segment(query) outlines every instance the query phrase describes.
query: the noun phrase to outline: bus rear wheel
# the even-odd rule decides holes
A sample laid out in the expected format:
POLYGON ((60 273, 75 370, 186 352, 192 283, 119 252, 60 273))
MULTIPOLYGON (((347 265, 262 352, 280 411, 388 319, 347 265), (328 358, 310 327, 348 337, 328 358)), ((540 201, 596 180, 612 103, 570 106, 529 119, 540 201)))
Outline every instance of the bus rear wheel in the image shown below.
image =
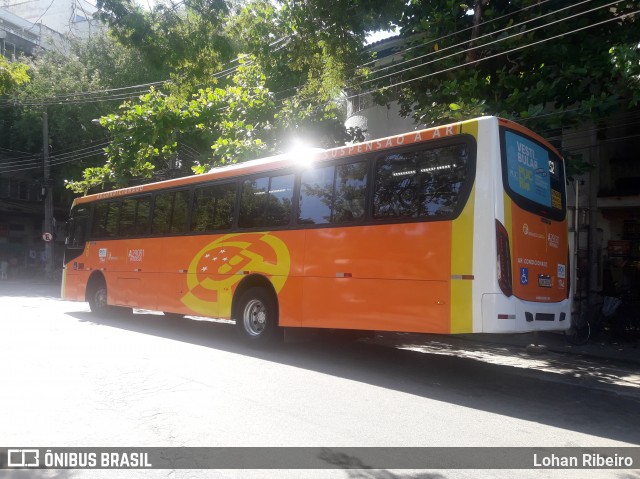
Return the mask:
POLYGON ((278 310, 276 301, 273 295, 265 289, 260 287, 252 287, 243 292, 238 299, 234 317, 239 335, 246 340, 258 344, 269 344, 281 340, 283 336, 282 328, 278 327, 278 310))

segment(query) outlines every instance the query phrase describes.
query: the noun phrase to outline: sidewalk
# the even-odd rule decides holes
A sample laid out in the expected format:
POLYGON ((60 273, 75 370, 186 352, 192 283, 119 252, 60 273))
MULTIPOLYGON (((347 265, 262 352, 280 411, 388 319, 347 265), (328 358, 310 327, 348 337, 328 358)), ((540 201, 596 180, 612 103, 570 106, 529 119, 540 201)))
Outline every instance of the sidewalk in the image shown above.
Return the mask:
POLYGON ((468 335, 462 335, 460 339, 466 339, 488 343, 501 343, 524 349, 529 345, 540 345, 549 352, 570 354, 619 361, 636 363, 640 365, 640 342, 637 338, 624 340, 614 338, 606 333, 600 333, 583 345, 573 345, 569 343, 561 332, 538 332, 537 338, 535 333, 497 335, 484 334, 468 335))
POLYGON ((640 350, 637 343, 625 343, 619 344, 606 338, 580 346, 574 346, 567 343, 562 333, 545 332, 537 334, 537 342, 534 333, 512 334, 499 334, 444 335, 401 333, 377 333, 374 337, 361 340, 367 343, 420 353, 447 356, 463 360, 471 360, 502 367, 517 369, 519 374, 533 377, 547 381, 556 381, 566 384, 573 384, 595 390, 603 390, 640 399, 640 350), (538 347, 532 348, 527 346, 537 343, 538 347))
POLYGON ((390 345, 394 343, 403 344, 406 349, 419 349, 425 352, 445 354, 472 356, 476 354, 496 354, 502 356, 511 356, 523 358, 540 359, 553 355, 556 362, 563 355, 586 359, 590 358, 618 362, 640 367, 640 340, 619 341, 603 333, 591 339, 586 344, 578 346, 570 344, 565 338, 562 332, 546 332, 514 334, 478 334, 444 335, 401 333, 384 333, 378 333, 372 342, 390 345))

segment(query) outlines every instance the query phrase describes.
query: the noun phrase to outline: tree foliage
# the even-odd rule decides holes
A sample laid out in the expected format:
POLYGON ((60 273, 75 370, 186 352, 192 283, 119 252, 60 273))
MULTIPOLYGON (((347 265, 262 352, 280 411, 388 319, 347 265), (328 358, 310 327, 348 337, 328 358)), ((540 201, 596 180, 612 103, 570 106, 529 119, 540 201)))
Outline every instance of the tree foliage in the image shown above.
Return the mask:
POLYGON ((344 129, 344 109, 338 100, 342 87, 365 57, 363 45, 365 31, 388 24, 389 13, 402 3, 371 0, 367 2, 343 1, 331 5, 319 0, 303 4, 288 0, 276 5, 264 0, 251 1, 232 11, 219 1, 187 0, 183 5, 159 5, 147 13, 127 0, 105 0, 99 3, 102 19, 108 22, 114 35, 124 44, 143 52, 151 61, 167 64, 171 70, 171 81, 163 88, 121 105, 118 113, 103 116, 101 122, 112 136, 112 143, 106 150, 108 160, 106 165, 85 170, 82 179, 68 182, 70 188, 79 193, 109 185, 121 186, 132 181, 163 177, 169 167, 174 174, 201 173, 213 166, 241 161, 282 151, 292 137, 301 137, 317 146, 335 146, 353 138, 360 132, 344 129), (194 145, 200 155, 180 156, 181 145, 194 145), (231 48, 239 55, 235 61, 228 61, 231 48))
MULTIPOLYGON (((115 110, 125 96, 140 90, 127 87, 167 78, 169 71, 154 69, 137 50, 125 47, 105 34, 95 34, 90 39, 72 41, 68 51, 62 52, 54 50, 40 52, 37 56, 20 59, 29 68, 30 82, 13 89, 4 99, 5 107, 0 109, 0 127, 4 133, 0 137, 0 145, 3 149, 30 153, 37 157, 43 153, 43 110, 48 112, 48 147, 53 167, 51 173, 57 191, 62 191, 64 178, 80 178, 86 168, 104 164, 105 155, 100 146, 108 141, 105 130, 93 125, 91 121, 115 110)), ((40 181, 37 170, 24 169, 34 165, 33 161, 21 160, 15 164, 16 174, 32 173, 34 182, 40 181)))
POLYGON ((226 20, 228 11, 227 3, 223 0, 190 0, 173 4, 160 2, 155 4, 149 11, 133 0, 100 0, 96 3, 99 9, 97 16, 110 27, 110 31, 120 43, 141 53, 149 63, 158 68, 167 67, 174 79, 193 84, 203 83, 208 86, 210 78, 220 70, 221 64, 230 60, 232 56, 232 49, 228 38, 224 33, 223 25, 226 20))
POLYGON ((377 91, 380 102, 399 98, 403 112, 425 126, 488 114, 517 119, 538 130, 570 125, 586 118, 601 119, 615 109, 636 107, 640 98, 640 57, 637 19, 630 13, 640 8, 640 2, 627 0, 609 6, 601 1, 571 3, 548 0, 476 0, 471 4, 449 0, 306 0, 252 0, 232 4, 221 0, 187 0, 156 5, 146 11, 131 0, 100 0, 98 16, 109 25, 109 35, 78 44, 69 58, 51 52, 29 62, 32 82, 13 91, 14 98, 26 107, 0 112, 4 147, 35 151, 42 138, 38 125, 42 110, 32 100, 63 97, 81 92, 107 90, 102 100, 50 102, 51 147, 68 150, 80 142, 109 136, 106 161, 80 162, 68 174, 70 189, 80 192, 208 170, 212 167, 281 152, 295 136, 318 146, 332 147, 358 137, 361 132, 345 130, 341 91, 377 91), (364 39, 367 31, 387 28, 398 24, 406 41, 401 63, 372 72, 364 39), (114 88, 160 81, 168 81, 122 103, 114 88), (102 129, 88 126, 93 118, 100 118, 102 129))
POLYGON ((264 149, 264 145, 259 137, 252 134, 257 128, 268 130, 262 123, 273 107, 269 92, 260 83, 255 87, 246 84, 247 79, 255 74, 255 67, 239 68, 232 84, 224 88, 208 88, 200 90, 184 102, 179 96, 168 95, 159 90, 154 89, 134 101, 126 102, 119 107, 119 112, 103 116, 99 122, 112 134, 112 141, 106 149, 108 159, 105 165, 85 170, 81 181, 70 181, 68 187, 78 192, 86 191, 90 188, 105 185, 122 186, 135 179, 151 179, 168 169, 181 170, 185 173, 192 169, 198 173, 204 172, 209 165, 206 159, 195 158, 185 165, 178 155, 179 141, 192 140, 199 135, 217 139, 211 148, 219 153, 220 163, 242 161, 248 155, 253 156, 264 149))
POLYGON ((2 56, 0 56, 0 95, 4 95, 10 92, 17 87, 26 83, 30 80, 28 72, 28 66, 22 63, 8 61, 2 56))
POLYGON ((632 14, 640 5, 637 1, 617 2, 615 6, 601 2, 581 2, 575 3, 529 0, 477 0, 472 4, 443 0, 431 1, 413 0, 407 8, 401 20, 403 35, 417 40, 407 46, 413 47, 404 57, 415 61, 396 68, 401 79, 407 81, 399 93, 404 113, 427 125, 487 114, 493 114, 526 122, 529 126, 542 130, 575 124, 587 118, 601 119, 616 109, 634 107, 638 105, 639 26, 636 15, 632 14), (415 67, 408 71, 407 64, 415 67))

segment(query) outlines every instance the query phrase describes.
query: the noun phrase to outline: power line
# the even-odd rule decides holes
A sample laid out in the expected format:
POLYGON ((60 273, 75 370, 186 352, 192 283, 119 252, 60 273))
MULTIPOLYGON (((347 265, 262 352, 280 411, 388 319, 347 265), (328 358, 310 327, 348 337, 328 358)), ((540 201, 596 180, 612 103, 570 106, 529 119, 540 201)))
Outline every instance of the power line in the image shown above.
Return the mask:
MULTIPOLYGON (((114 89, 103 90, 94 92, 83 92, 58 96, 58 101, 51 100, 45 103, 49 105, 64 103, 67 104, 76 104, 107 101, 114 101, 134 98, 141 94, 149 92, 147 90, 118 95, 111 95, 99 98, 82 98, 82 96, 88 96, 103 93, 120 91, 140 87, 155 86, 163 83, 161 82, 147 83, 149 84, 135 85, 114 89), (81 97, 76 99, 73 97, 81 97)), ((346 87, 358 87, 371 82, 399 74, 407 71, 450 58, 452 56, 459 55, 491 44, 510 39, 515 36, 519 36, 555 23, 567 20, 593 11, 601 8, 605 8, 621 1, 613 2, 606 5, 560 19, 543 26, 536 27, 526 31, 517 33, 485 44, 469 48, 453 54, 394 73, 373 79, 366 80, 357 84, 352 84, 346 87)), ((236 71, 238 67, 234 67, 218 73, 218 77, 224 76, 236 71)), ((272 42, 269 46, 273 46, 292 37, 292 34, 272 42)), ((31 101, 33 102, 25 102, 24 105, 34 106, 43 104, 43 102, 31 101)), ((275 95, 289 91, 296 90, 302 87, 295 87, 273 94, 275 95)), ((557 13, 571 7, 566 7, 547 14, 544 16, 557 13)), ((499 31, 484 35, 481 38, 503 31, 504 29, 499 31)), ((586 3, 592 0, 586 0, 578 4, 586 3)), ((461 44, 445 48, 450 49, 461 44)), ((522 22, 516 26, 521 25, 528 22, 522 22)), ((347 98, 352 98, 357 95, 353 95, 347 98)), ((287 98, 292 98, 296 95, 294 95, 287 98)), ((234 61, 239 61, 240 57, 234 61)), ((499 18, 511 15, 509 14, 499 18)), ((494 18, 492 21, 498 20, 494 18)), ((453 34, 458 34, 458 31, 453 34)), ((365 94, 370 92, 360 93, 365 94)), ((526 10, 526 8, 520 10, 526 10)), ((396 84, 390 86, 396 86, 396 84)), ((288 99, 286 98, 280 101, 288 99)))
MULTIPOLYGON (((524 45, 478 59, 470 61, 437 71, 414 78, 398 82, 394 84, 383 87, 390 88, 404 85, 440 74, 468 66, 476 64, 489 59, 494 58, 525 49, 552 40, 566 36, 614 21, 638 14, 640 10, 635 11, 589 25, 575 29, 574 30, 543 39, 524 45)), ((359 96, 373 93, 379 91, 379 89, 374 89, 354 95, 348 96, 347 99, 354 98, 359 96)))
POLYGON ((51 0, 50 4, 48 6, 45 10, 35 22, 33 22, 32 26, 24 31, 31 31, 46 14, 49 10, 55 1, 56 0, 51 0))
MULTIPOLYGON (((96 142, 91 142, 92 144, 86 147, 73 150, 70 149, 62 150, 54 156, 65 156, 69 154, 74 154, 78 152, 91 149, 100 148, 109 144, 111 142, 105 142, 94 144, 96 142)), ((15 163, 20 163, 20 161, 12 161, 15 160, 23 160, 21 159, 30 160, 36 158, 42 158, 37 154, 29 154, 24 156, 8 158, 9 162, 0 162, 0 166, 3 165, 15 163)))
MULTIPOLYGON (((476 50, 521 36, 543 28, 575 18, 585 14, 593 12, 619 3, 624 0, 617 0, 608 4, 604 5, 572 15, 520 32, 479 45, 474 46, 424 63, 375 78, 366 80, 358 83, 357 86, 361 86, 365 84, 398 75, 402 73, 426 66, 435 63, 476 50)), ((469 42, 465 42, 440 50, 442 51, 466 44, 469 42)), ((432 52, 423 56, 429 56, 440 52, 432 52)), ((593 0, 587 0, 580 3, 586 3, 593 0)), ((527 23, 528 22, 523 22, 517 26, 527 23)), ((500 30, 494 33, 498 33, 505 30, 500 30)), ((347 88, 354 86, 348 85, 347 88)), ((551 14, 557 13, 553 11, 551 14)), ((484 37, 490 34, 482 36, 484 37)), ((572 7, 567 7, 564 9, 572 7)))
MULTIPOLYGON (((95 155, 100 153, 104 153, 104 149, 110 142, 104 142, 92 146, 71 151, 51 156, 51 164, 62 163, 95 155)), ((18 161, 0 162, 0 173, 5 172, 14 171, 18 168, 26 167, 33 168, 37 168, 42 166, 42 156, 37 156, 33 155, 28 159, 18 161)))
MULTIPOLYGON (((430 43, 434 44, 456 35, 473 29, 474 25, 442 36, 438 38, 431 40, 426 44, 420 44, 412 46, 400 51, 396 52, 395 55, 401 55, 416 48, 420 48, 430 43)), ((514 11, 486 21, 479 23, 478 26, 483 26, 495 22, 530 9, 539 7, 544 4, 553 0, 542 0, 528 7, 524 7, 514 11)), ((375 64, 379 59, 375 59, 361 65, 360 68, 371 64, 375 64)))
MULTIPOLYGON (((37 100, 33 99, 21 102, 19 104, 26 107, 31 106, 49 106, 65 104, 80 104, 123 100, 136 98, 149 92, 149 90, 141 90, 139 91, 102 96, 97 96, 93 98, 88 97, 84 98, 74 98, 73 95, 61 95, 58 97, 49 97, 37 100)), ((5 109, 16 106, 16 102, 7 101, 3 104, 0 100, 0 107, 5 109)))
MULTIPOLYGON (((573 8, 586 3, 592 2, 594 0, 583 0, 583 1, 554 11, 548 12, 535 18, 531 18, 522 22, 491 32, 482 35, 472 40, 476 42, 479 40, 526 24, 530 22, 537 21, 545 17, 557 14, 562 11, 573 8)), ((431 56, 436 55, 448 50, 469 44, 470 40, 468 39, 464 41, 444 48, 440 48, 436 51, 429 52, 429 53, 396 63, 391 64, 383 67, 377 68, 372 72, 373 74, 393 68, 431 56)), ((446 36, 439 39, 431 40, 427 43, 411 47, 411 49, 425 46, 428 44, 436 44, 440 41, 450 36, 455 35, 470 29, 474 27, 469 27, 446 36)), ((534 30, 530 30, 512 35, 513 36, 521 35, 534 30)), ((368 75, 360 75, 354 79, 366 77, 368 75)), ((394 56, 400 55, 404 52, 401 52, 394 53, 394 56)), ((478 47, 489 45, 492 43, 487 43, 478 47)), ((368 80, 373 81, 384 77, 368 80)), ((621 0, 612 3, 619 3, 621 0)), ((418 65, 421 66, 425 65, 430 63, 418 65)), ((553 22, 546 25, 549 25, 556 22, 553 22)), ((508 39, 512 37, 507 37, 504 39, 508 39)), ((401 73, 399 72, 395 72, 394 74, 401 73)), ((566 17, 567 19, 572 17, 566 17)))
MULTIPOLYGON (((54 157, 50 162, 50 166, 53 167, 74 162, 78 162, 85 159, 89 158, 93 158, 100 154, 104 155, 105 154, 103 150, 97 150, 94 152, 88 152, 82 155, 75 157, 62 160, 56 160, 54 157)), ((39 159, 39 161, 31 166, 27 165, 22 166, 9 169, 3 169, 0 166, 0 174, 15 173, 13 172, 27 171, 42 168, 42 159, 39 159)))

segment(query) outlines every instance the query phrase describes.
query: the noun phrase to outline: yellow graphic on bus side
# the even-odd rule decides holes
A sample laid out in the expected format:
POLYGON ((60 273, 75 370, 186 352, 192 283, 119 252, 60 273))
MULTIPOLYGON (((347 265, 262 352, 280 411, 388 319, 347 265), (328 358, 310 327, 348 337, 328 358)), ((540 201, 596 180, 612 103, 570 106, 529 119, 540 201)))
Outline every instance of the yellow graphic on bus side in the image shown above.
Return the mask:
POLYGON ((181 299, 182 303, 197 313, 205 315, 217 314, 225 316, 230 313, 234 288, 247 274, 261 274, 268 277, 277 293, 282 289, 288 277, 290 269, 290 253, 284 242, 278 238, 268 233, 245 233, 225 235, 203 247, 190 263, 187 276, 188 291, 181 299))

